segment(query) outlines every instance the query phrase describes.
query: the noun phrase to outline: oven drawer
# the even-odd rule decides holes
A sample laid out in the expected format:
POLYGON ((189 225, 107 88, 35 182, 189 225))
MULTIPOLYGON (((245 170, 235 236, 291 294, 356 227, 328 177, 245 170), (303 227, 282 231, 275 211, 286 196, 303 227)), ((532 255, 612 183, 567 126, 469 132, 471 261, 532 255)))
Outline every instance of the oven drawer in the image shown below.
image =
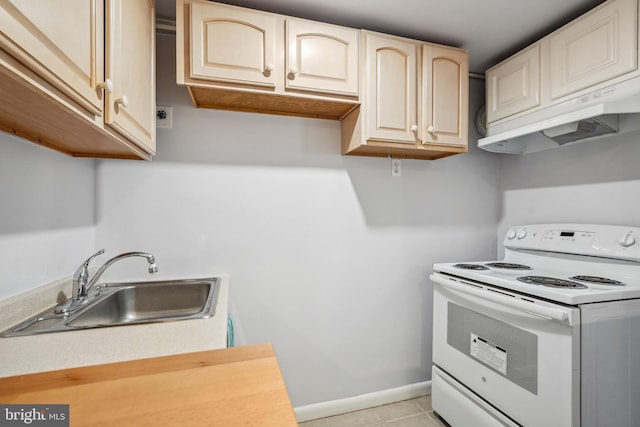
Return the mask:
POLYGON ((434 284, 433 311, 433 363, 512 419, 528 427, 578 427, 580 422, 579 399, 580 358, 579 309, 521 297, 516 294, 436 273, 430 277, 434 284))
POLYGON ((496 427, 499 426, 518 427, 518 425, 507 417, 502 414, 454 379, 436 366, 432 367, 432 406, 434 410, 452 426, 496 427))

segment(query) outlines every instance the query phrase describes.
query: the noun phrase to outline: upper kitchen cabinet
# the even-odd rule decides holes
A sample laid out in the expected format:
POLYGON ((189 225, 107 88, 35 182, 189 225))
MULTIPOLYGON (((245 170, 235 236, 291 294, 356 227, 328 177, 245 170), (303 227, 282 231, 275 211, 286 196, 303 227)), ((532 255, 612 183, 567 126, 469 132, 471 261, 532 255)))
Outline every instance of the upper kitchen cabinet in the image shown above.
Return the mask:
POLYGON ((359 93, 359 31, 352 29, 311 21, 292 18, 287 18, 285 22, 286 26, 286 89, 291 90, 305 91, 329 95, 345 95, 357 98, 359 93))
POLYGON ((423 143, 431 146, 442 145, 462 147, 467 147, 468 135, 468 100, 469 86, 468 53, 461 50, 429 44, 423 44, 423 87, 422 106, 423 116, 422 120, 423 138, 423 143))
POLYGON ((153 3, 148 0, 106 0, 108 15, 106 37, 106 66, 105 73, 107 82, 113 82, 113 90, 106 90, 106 105, 105 124, 150 153, 155 153, 155 10, 153 3))
POLYGON ((549 54, 550 98, 554 100, 635 70, 637 66, 638 39, 637 34, 637 0, 615 0, 607 3, 592 13, 585 14, 565 27, 553 33, 549 38, 549 54))
POLYGON ((342 122, 342 145, 344 154, 401 157, 424 159, 435 159, 467 151, 468 105, 468 53, 463 50, 373 32, 363 31, 362 40, 365 67, 362 100, 362 105, 349 114, 342 122))
POLYGON ((176 16, 177 60, 177 83, 187 86, 195 106, 202 107, 334 119, 341 119, 359 103, 359 72, 358 68, 359 48, 357 30, 201 0, 178 0, 176 16))
POLYGON ((22 61, 33 71, 42 76, 58 90, 91 113, 98 115, 102 114, 103 108, 102 92, 97 85, 104 81, 104 57, 103 53, 104 33, 104 9, 94 1, 74 0, 60 2, 25 0, 8 0, 0 3, 0 20, 2 27, 0 46, 5 52, 22 61))
POLYGON ((276 15, 251 10, 205 2, 194 2, 190 5, 190 34, 186 35, 191 44, 190 61, 190 77, 194 79, 233 84, 258 86, 275 88, 276 84, 275 72, 276 56, 276 15))
POLYGON ((46 0, 8 0, 0 3, 0 97, 4 100, 0 105, 0 129, 73 156, 149 159, 155 150, 155 110, 154 47, 155 33, 154 2, 149 0, 69 0, 62 2, 53 2, 46 0))
POLYGON ((527 114, 534 114, 540 110, 592 93, 594 97, 607 96, 598 90, 638 75, 638 0, 609 0, 491 68, 486 73, 487 127, 498 126, 527 114))
POLYGON ((486 109, 487 121, 490 123, 495 121, 540 105, 540 45, 536 44, 487 71, 486 76, 487 104, 486 109))
POLYGON ((417 102, 418 90, 417 71, 419 45, 412 41, 394 37, 366 33, 364 37, 365 55, 365 94, 363 94, 367 108, 363 108, 366 112, 367 134, 369 138, 381 141, 388 141, 399 144, 415 145, 418 134, 418 121, 417 102))

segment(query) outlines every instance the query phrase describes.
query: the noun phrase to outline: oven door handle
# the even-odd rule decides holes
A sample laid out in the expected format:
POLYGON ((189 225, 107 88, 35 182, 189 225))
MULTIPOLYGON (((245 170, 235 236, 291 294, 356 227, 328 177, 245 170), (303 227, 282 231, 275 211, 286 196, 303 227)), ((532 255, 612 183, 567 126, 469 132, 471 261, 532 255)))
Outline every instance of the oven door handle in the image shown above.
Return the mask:
POLYGON ((458 280, 450 278, 446 278, 437 274, 433 274, 429 277, 433 282, 456 291, 474 296, 519 310, 539 317, 564 323, 573 324, 572 319, 569 313, 560 309, 538 305, 534 303, 526 302, 513 297, 500 295, 499 293, 493 293, 483 288, 478 289, 470 285, 466 285, 462 282, 458 280))

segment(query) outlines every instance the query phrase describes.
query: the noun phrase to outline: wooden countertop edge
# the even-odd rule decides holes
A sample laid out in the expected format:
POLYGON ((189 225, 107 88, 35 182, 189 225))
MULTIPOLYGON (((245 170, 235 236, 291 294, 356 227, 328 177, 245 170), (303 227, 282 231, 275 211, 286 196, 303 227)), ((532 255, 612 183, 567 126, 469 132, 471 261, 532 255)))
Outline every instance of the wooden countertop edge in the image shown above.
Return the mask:
POLYGON ((275 353, 271 344, 258 344, 255 345, 166 356, 82 367, 0 378, 0 402, 4 398, 24 393, 56 389, 117 379, 129 378, 166 372, 178 371, 187 369, 268 358, 275 358, 275 353))

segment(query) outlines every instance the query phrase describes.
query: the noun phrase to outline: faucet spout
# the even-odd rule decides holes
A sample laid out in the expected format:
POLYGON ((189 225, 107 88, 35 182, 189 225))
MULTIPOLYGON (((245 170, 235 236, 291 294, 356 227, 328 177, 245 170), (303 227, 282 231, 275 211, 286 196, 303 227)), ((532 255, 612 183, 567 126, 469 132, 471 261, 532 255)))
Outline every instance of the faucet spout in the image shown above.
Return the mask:
POLYGON ((98 270, 93 277, 89 281, 89 263, 96 257, 104 253, 105 249, 101 249, 83 262, 74 274, 73 281, 72 298, 67 301, 56 308, 55 313, 67 315, 72 312, 83 306, 92 299, 90 296, 90 291, 99 280, 103 273, 114 263, 125 258, 132 257, 142 257, 146 259, 148 263, 148 271, 151 275, 157 272, 158 268, 155 262, 155 257, 151 254, 143 252, 131 252, 123 253, 112 258, 105 262, 98 270))
POLYGON ((95 284, 97 283, 102 275, 110 266, 116 262, 126 258, 133 257, 142 257, 146 259, 148 263, 148 270, 149 274, 153 274, 157 272, 158 268, 155 261, 155 257, 151 254, 143 252, 126 252, 128 253, 123 253, 112 258, 107 261, 100 267, 91 280, 87 283, 82 296, 86 297, 95 284))

